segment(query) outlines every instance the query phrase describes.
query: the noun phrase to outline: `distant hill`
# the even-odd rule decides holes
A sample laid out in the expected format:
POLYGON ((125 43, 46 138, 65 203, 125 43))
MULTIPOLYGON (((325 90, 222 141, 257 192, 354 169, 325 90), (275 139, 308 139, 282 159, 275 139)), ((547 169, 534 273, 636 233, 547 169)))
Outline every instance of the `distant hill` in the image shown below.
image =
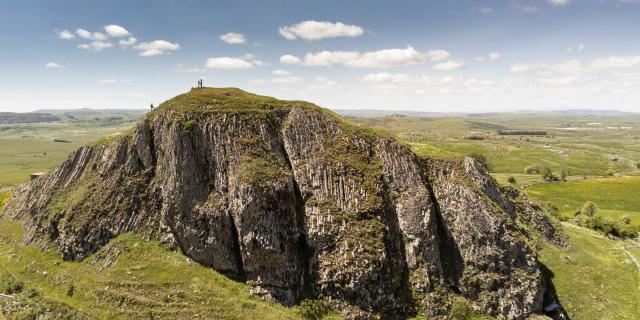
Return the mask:
POLYGON ((425 112, 419 111, 397 110, 371 109, 333 109, 331 110, 343 116, 351 117, 372 118, 392 116, 427 117, 473 117, 499 115, 548 115, 571 116, 620 116, 631 115, 635 116, 640 115, 640 113, 611 110, 570 109, 548 110, 522 110, 510 112, 480 112, 476 113, 470 112, 425 112))
POLYGON ((20 113, 2 112, 0 115, 0 124, 8 124, 29 123, 50 122, 59 121, 60 119, 59 117, 51 114, 45 113, 34 112, 30 113, 20 113))

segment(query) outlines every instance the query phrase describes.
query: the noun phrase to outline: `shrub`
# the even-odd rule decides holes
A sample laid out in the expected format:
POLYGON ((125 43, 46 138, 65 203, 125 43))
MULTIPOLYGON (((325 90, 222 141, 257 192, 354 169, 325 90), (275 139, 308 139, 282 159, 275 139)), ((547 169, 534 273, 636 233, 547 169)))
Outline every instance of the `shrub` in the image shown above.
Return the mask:
POLYGON ((474 159, 484 168, 488 171, 490 170, 492 166, 489 160, 483 155, 479 153, 472 153, 468 156, 474 159))
POLYGON ((330 308, 321 300, 305 299, 297 306, 297 311, 302 318, 309 320, 319 320, 321 319, 330 312, 330 308))
POLYGON ((511 176, 509 176, 507 180, 508 182, 512 184, 516 183, 516 181, 515 177, 511 176))
POLYGON ((13 276, 8 273, 4 273, 0 279, 0 293, 11 295, 12 294, 20 293, 24 288, 24 283, 21 282, 16 280, 13 276))
POLYGON ((67 290, 66 295, 70 297, 73 297, 75 290, 75 288, 73 284, 70 284, 67 290))
POLYGON ((534 164, 532 165, 526 166, 524 169, 524 173, 529 174, 538 174, 543 170, 544 166, 540 164, 534 164))
POLYGON ((631 219, 628 215, 624 215, 621 219, 621 220, 623 224, 628 225, 631 223, 631 219))
POLYGON ((565 168, 562 168, 560 173, 560 177, 562 181, 566 181, 568 176, 569 176, 569 170, 565 168))
POLYGON ((554 181, 558 181, 560 180, 558 176, 553 173, 550 168, 544 168, 542 172, 542 177, 545 181, 550 182, 554 181))
POLYGON ((194 120, 189 120, 184 122, 184 127, 187 131, 191 131, 196 125, 198 123, 194 120))
POLYGON ((578 212, 578 214, 587 216, 588 217, 592 218, 596 215, 598 210, 596 204, 591 201, 586 201, 578 212))

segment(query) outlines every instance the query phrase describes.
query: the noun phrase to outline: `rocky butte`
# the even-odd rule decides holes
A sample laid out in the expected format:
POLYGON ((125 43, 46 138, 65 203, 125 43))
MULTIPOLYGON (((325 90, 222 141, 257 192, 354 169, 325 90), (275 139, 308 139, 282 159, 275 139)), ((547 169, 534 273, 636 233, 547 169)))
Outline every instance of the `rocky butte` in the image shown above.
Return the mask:
POLYGON ((57 250, 65 260, 78 261, 88 256, 120 234, 130 232, 172 244, 192 260, 252 285, 251 294, 291 306, 307 295, 322 298, 350 318, 402 318, 418 314, 445 318, 453 296, 465 296, 476 311, 507 319, 524 319, 542 311, 547 286, 536 257, 543 241, 559 242, 563 236, 538 207, 515 189, 498 185, 474 159, 445 160, 422 158, 388 135, 349 123, 329 111, 306 102, 287 101, 251 94, 235 88, 198 88, 167 101, 139 121, 132 131, 80 148, 50 173, 16 189, 2 215, 24 223, 29 244, 36 242, 57 250))

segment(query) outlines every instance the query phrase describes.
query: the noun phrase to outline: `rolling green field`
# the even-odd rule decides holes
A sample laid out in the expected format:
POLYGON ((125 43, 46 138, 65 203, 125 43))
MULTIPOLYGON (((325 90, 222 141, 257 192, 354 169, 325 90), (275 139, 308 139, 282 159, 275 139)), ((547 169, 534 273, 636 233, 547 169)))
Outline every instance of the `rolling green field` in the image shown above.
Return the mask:
POLYGON ((562 168, 567 170, 572 176, 640 175, 638 164, 640 161, 640 116, 619 117, 615 116, 599 117, 555 115, 487 114, 478 116, 432 118, 410 117, 397 115, 377 118, 349 118, 358 123, 385 128, 409 143, 417 153, 426 156, 453 157, 479 153, 485 155, 492 165, 491 172, 498 173, 522 174, 527 166, 539 164, 548 167, 557 173, 562 168), (498 135, 498 130, 512 131, 527 130, 544 131, 548 134, 544 136, 520 136, 498 135), (470 135, 483 140, 469 140, 470 135))
POLYGON ((107 111, 88 113, 84 112, 68 112, 60 115, 61 121, 53 122, 21 124, 8 124, 0 125, 0 186, 9 186, 28 181, 31 173, 47 171, 63 161, 70 152, 91 141, 96 140, 106 135, 121 132, 133 126, 137 117, 137 113, 120 113, 107 111), (54 139, 62 139, 71 143, 53 142, 54 139))
POLYGON ((604 238, 595 232, 586 229, 575 227, 565 223, 565 231, 571 240, 568 248, 560 248, 549 246, 544 249, 540 258, 541 262, 551 271, 553 284, 560 299, 562 305, 573 319, 637 319, 640 312, 640 266, 636 266, 630 257, 622 250, 625 246, 636 247, 632 254, 638 259, 640 255, 636 242, 628 240, 623 242, 604 238))
POLYGON ((624 215, 631 218, 631 225, 640 226, 640 177, 627 177, 625 178, 606 178, 579 180, 561 183, 541 183, 530 186, 526 189, 529 196, 540 203, 545 202, 550 202, 556 205, 559 209, 561 214, 567 217, 573 217, 576 211, 587 201, 593 201, 599 209, 598 214, 604 217, 608 217, 612 218, 616 221, 620 221, 624 215))
MULTIPOLYGON (((620 221, 624 215, 631 218, 630 227, 640 228, 640 116, 587 118, 575 116, 498 114, 467 117, 451 117, 429 118, 398 116, 374 118, 350 118, 357 123, 383 128, 408 144, 421 156, 458 157, 476 153, 482 154, 489 160, 491 173, 498 182, 522 189, 535 201, 555 203, 562 216, 571 218, 586 201, 593 201, 598 207, 598 215, 620 221), (524 168, 532 165, 546 166, 558 174, 562 168, 570 172, 566 182, 545 182, 540 173, 525 173, 524 168), (546 130, 547 136, 500 136, 496 130, 546 130), (469 136, 483 137, 481 140, 469 140, 469 136), (512 176, 516 183, 507 182, 512 176)), ((16 223, 0 219, 0 286, 20 284, 24 287, 15 296, 20 303, 31 305, 25 312, 50 309, 81 316, 89 310, 105 318, 161 318, 179 314, 196 319, 254 319, 297 319, 301 317, 301 306, 290 309, 248 297, 248 285, 228 279, 208 268, 204 268, 156 242, 146 242, 133 235, 123 235, 83 262, 64 262, 53 252, 41 253, 37 247, 20 244, 21 229, 16 223)), ((632 257, 640 261, 640 242, 636 240, 612 240, 590 230, 563 223, 570 242, 566 248, 546 246, 539 260, 548 268, 561 303, 573 319, 637 319, 640 309, 640 271, 632 257)), ((28 181, 30 173, 49 170, 60 162, 75 148, 106 135, 122 132, 133 126, 136 115, 103 115, 87 112, 66 117, 63 113, 59 122, 0 125, 0 207, 14 185, 28 181), (54 143, 53 138, 68 140, 72 143, 54 143)), ((0 305, 7 307, 7 300, 0 297, 0 305)), ((339 318, 334 313, 327 318, 339 318)))

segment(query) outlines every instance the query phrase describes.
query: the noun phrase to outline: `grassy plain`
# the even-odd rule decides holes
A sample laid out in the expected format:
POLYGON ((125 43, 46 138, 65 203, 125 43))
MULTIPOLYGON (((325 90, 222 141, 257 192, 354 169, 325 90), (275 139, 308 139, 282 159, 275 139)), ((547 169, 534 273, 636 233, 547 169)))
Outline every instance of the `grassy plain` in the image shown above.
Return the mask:
POLYGON ((135 113, 121 113, 106 111, 102 112, 95 112, 88 114, 80 112, 68 112, 60 115, 61 121, 53 122, 18 124, 8 124, 0 125, 0 187, 14 185, 28 181, 31 173, 50 170, 65 159, 70 152, 87 143, 98 139, 106 135, 124 131, 132 126, 141 112, 135 113), (70 143, 54 142, 53 139, 63 139, 70 143))

